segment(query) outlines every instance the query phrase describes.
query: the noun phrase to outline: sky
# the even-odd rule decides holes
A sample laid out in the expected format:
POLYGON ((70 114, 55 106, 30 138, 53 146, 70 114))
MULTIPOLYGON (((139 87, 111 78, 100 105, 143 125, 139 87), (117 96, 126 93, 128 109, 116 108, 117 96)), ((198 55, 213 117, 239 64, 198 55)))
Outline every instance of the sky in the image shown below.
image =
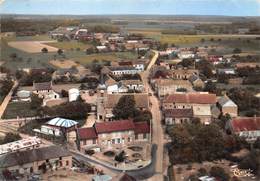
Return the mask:
POLYGON ((0 12, 3 14, 48 14, 59 15, 63 14, 80 15, 93 15, 116 14, 147 14, 170 15, 217 15, 240 16, 260 16, 260 0, 0 0, 0 12))

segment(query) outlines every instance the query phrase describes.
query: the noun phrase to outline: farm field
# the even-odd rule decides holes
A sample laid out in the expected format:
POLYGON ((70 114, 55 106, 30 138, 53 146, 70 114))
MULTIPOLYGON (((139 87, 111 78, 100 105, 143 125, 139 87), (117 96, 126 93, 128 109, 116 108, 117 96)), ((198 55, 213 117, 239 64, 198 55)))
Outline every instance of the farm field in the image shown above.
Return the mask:
POLYGON ((8 45, 19 50, 29 53, 40 53, 43 48, 47 48, 48 50, 48 52, 56 52, 58 49, 54 47, 44 44, 45 43, 50 43, 50 41, 11 41, 7 43, 9 44, 8 45))
POLYGON ((32 117, 37 115, 37 112, 34 110, 30 108, 30 103, 28 102, 10 102, 7 107, 3 115, 3 118, 6 119, 13 119, 19 117, 32 117))
POLYGON ((88 48, 93 47, 91 44, 85 44, 81 42, 79 42, 75 40, 76 41, 70 41, 56 42, 44 43, 47 45, 61 49, 66 50, 64 51, 71 50, 76 50, 78 49, 83 51, 88 48))
POLYGON ((23 41, 30 41, 37 38, 42 41, 48 41, 48 36, 44 35, 39 36, 19 37, 13 37, 1 38, 1 48, 0 57, 1 57, 0 61, 6 63, 3 65, 11 70, 16 70, 20 68, 42 68, 51 67, 55 66, 49 62, 54 59, 61 60, 65 60, 69 59, 82 64, 83 65, 87 65, 94 60, 98 60, 100 61, 104 60, 117 61, 123 59, 137 59, 137 54, 132 52, 128 52, 106 53, 101 53, 97 54, 87 55, 86 54, 83 48, 79 50, 74 49, 70 49, 71 47, 75 47, 79 45, 85 47, 86 45, 82 43, 74 42, 70 45, 70 42, 57 42, 57 45, 63 46, 69 49, 64 51, 63 55, 59 55, 55 52, 41 53, 43 52, 35 53, 29 53, 15 48, 8 45, 9 42, 16 41, 18 42, 23 41), (17 57, 12 57, 13 54, 17 57))

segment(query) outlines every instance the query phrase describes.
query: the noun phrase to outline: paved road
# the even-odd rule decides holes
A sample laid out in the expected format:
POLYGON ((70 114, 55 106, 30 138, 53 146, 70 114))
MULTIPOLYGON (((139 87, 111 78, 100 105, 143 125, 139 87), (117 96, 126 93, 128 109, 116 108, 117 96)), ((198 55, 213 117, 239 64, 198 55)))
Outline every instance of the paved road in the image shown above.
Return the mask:
POLYGON ((163 166, 163 158, 164 138, 164 134, 161 123, 161 118, 162 120, 161 114, 160 105, 159 101, 155 95, 154 97, 154 94, 150 86, 148 76, 149 78, 149 72, 152 67, 155 63, 158 58, 159 54, 158 51, 152 51, 156 54, 154 56, 147 67, 146 71, 144 71, 141 75, 146 91, 152 93, 152 96, 150 96, 151 110, 153 118, 152 121, 152 143, 157 145, 156 157, 155 174, 152 178, 148 179, 158 181, 163 180, 163 171, 164 173, 163 166))
POLYGON ((13 86, 9 93, 7 94, 0 107, 0 117, 1 119, 7 106, 12 97, 13 92, 14 90, 18 85, 18 81, 15 81, 13 86))

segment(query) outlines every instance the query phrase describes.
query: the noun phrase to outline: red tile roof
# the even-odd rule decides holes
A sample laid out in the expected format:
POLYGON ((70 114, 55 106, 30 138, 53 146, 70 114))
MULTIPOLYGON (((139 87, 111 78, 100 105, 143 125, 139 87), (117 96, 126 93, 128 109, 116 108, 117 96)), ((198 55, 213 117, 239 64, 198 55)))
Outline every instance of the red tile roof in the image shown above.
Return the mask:
POLYGON ((165 117, 180 118, 184 118, 182 117, 188 118, 192 118, 193 116, 193 110, 191 109, 166 109, 168 110, 164 110, 164 113, 165 117))
POLYGON ((97 134, 105 133, 118 132, 122 131, 133 130, 135 129, 135 125, 132 120, 121 120, 119 121, 104 122, 100 123, 95 123, 95 127, 97 134))
POLYGON ((148 123, 146 122, 136 122, 135 124, 134 122, 135 128, 135 134, 146 133, 150 133, 150 127, 148 123))
POLYGON ((234 132, 249 131, 260 130, 260 117, 244 117, 242 118, 235 118, 231 121, 231 125, 233 129, 234 132))
POLYGON ((97 138, 97 135, 94 127, 90 127, 92 128, 82 128, 78 129, 79 136, 81 140, 88 139, 93 139, 97 138))
POLYGON ((203 104, 215 104, 216 102, 216 96, 215 94, 197 93, 180 93, 176 94, 172 94, 168 96, 164 99, 164 103, 186 103, 203 104))

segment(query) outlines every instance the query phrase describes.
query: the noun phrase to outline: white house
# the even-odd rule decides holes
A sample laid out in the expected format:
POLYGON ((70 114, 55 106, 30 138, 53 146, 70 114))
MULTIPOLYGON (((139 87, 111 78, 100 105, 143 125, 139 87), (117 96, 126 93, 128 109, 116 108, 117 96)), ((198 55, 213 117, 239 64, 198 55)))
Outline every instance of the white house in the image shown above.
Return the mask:
POLYGON ((69 88, 68 94, 69 98, 69 102, 76 101, 80 95, 80 93, 78 89, 74 88, 70 89, 69 88))
POLYGON ((140 72, 140 70, 138 70, 134 67, 130 66, 110 66, 112 67, 108 67, 108 68, 110 71, 112 75, 120 76, 123 75, 132 75, 136 74, 140 72))
POLYGON ((194 58, 195 56, 194 52, 192 51, 182 51, 178 53, 178 57, 181 59, 194 58))
POLYGON ((128 88, 123 84, 120 82, 117 83, 113 85, 108 86, 107 89, 107 93, 109 94, 120 93, 124 93, 128 92, 128 88))
POLYGON ((57 93, 52 89, 52 82, 45 82, 41 83, 33 83, 33 93, 37 95, 38 95, 38 97, 43 99, 43 106, 45 106, 47 102, 53 100, 60 99, 60 95, 57 93))

